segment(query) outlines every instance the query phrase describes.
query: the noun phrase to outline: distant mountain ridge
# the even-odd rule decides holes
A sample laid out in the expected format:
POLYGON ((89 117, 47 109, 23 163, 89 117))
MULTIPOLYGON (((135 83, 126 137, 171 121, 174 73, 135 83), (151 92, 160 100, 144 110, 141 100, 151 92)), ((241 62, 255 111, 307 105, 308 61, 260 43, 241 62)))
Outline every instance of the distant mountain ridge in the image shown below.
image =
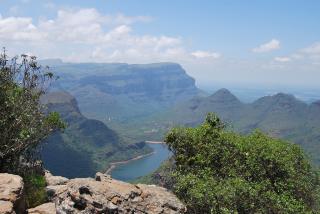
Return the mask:
POLYGON ((59 63, 51 68, 60 78, 53 87, 60 90, 65 90, 72 94, 78 101, 81 111, 87 116, 98 119, 106 117, 115 118, 119 120, 123 120, 154 113, 156 111, 164 108, 202 93, 195 85, 195 80, 186 74, 185 70, 178 64, 174 63, 159 63, 139 65, 135 64, 113 63, 109 64, 99 63, 59 63))
POLYGON ((183 124, 193 126, 201 123, 208 112, 214 112, 233 129, 240 132, 245 133, 251 132, 255 129, 259 129, 273 136, 284 138, 301 145, 306 151, 312 155, 313 161, 320 165, 320 160, 319 156, 320 152, 320 100, 309 105, 299 100, 292 95, 281 93, 263 97, 251 103, 243 103, 227 89, 221 89, 210 96, 204 97, 197 97, 185 102, 179 104, 164 114, 159 116, 164 124, 172 124, 179 125, 183 124))

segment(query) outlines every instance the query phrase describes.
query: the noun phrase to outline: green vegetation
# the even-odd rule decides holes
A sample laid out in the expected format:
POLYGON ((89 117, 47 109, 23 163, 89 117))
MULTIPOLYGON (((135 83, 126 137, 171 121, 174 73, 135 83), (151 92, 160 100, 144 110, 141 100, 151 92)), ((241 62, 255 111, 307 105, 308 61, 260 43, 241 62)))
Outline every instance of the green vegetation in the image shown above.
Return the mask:
POLYGON ((258 131, 246 136, 227 131, 220 119, 213 114, 208 114, 204 123, 196 128, 174 128, 166 135, 166 141, 170 149, 174 153, 175 165, 173 176, 175 193, 187 204, 189 213, 315 213, 319 211, 319 176, 312 168, 301 148, 297 145, 269 137, 258 131))
POLYGON ((320 140, 320 101, 309 104, 307 104, 297 99, 292 95, 280 93, 270 96, 266 96, 259 99, 252 103, 243 103, 226 89, 221 89, 212 95, 207 97, 196 97, 186 102, 181 103, 177 105, 169 111, 153 117, 150 121, 157 121, 165 128, 159 130, 159 133, 167 133, 167 127, 173 127, 178 125, 182 125, 194 127, 202 123, 208 112, 215 112, 227 125, 229 130, 244 134, 250 133, 256 129, 262 130, 265 133, 273 137, 284 139, 297 144, 301 146, 304 150, 311 158, 313 164, 320 166, 320 148, 319 144, 320 140))
POLYGON ((288 140, 300 145, 312 158, 313 163, 320 165, 320 147, 318 143, 320 138, 320 102, 315 102, 309 105, 300 101, 291 95, 280 93, 276 95, 263 97, 252 103, 243 103, 226 89, 220 90, 210 96, 206 96, 195 86, 194 81, 179 65, 171 63, 162 63, 146 65, 132 65, 117 63, 112 64, 94 63, 63 63, 58 61, 53 63, 53 68, 61 78, 54 87, 71 93, 79 102, 79 108, 86 117, 102 121, 110 128, 115 131, 129 143, 147 140, 161 140, 166 132, 176 125, 196 126, 202 122, 208 112, 215 112, 227 123, 232 124, 231 129, 244 134, 249 133, 256 129, 260 129, 272 136, 288 140))
POLYGON ((65 128, 65 125, 60 118, 59 114, 55 112, 48 112, 40 102, 40 97, 44 95, 47 88, 54 78, 53 73, 49 72, 48 68, 44 68, 37 64, 36 57, 30 57, 22 54, 21 58, 15 57, 10 60, 7 56, 5 50, 0 56, 0 172, 7 172, 21 175, 25 181, 26 201, 28 207, 34 207, 46 201, 45 180, 42 175, 42 168, 38 152, 39 144, 51 133, 56 130, 65 128))
POLYGON ((142 154, 150 152, 151 149, 144 143, 140 143, 136 141, 124 139, 102 122, 97 120, 87 118, 81 114, 76 101, 74 97, 65 92, 51 92, 42 98, 42 102, 46 105, 49 111, 54 111, 59 112, 61 116, 68 126, 63 133, 57 132, 50 136, 43 145, 42 152, 42 159, 46 168, 55 174, 71 178, 76 177, 84 177, 93 176, 98 171, 106 171, 110 162, 127 160, 142 154))
POLYGON ((184 70, 179 64, 173 63, 160 63, 140 65, 133 65, 121 63, 71 63, 53 62, 52 69, 59 75, 60 79, 53 86, 54 88, 68 92, 74 96, 78 102, 82 114, 88 118, 102 121, 109 127, 125 138, 126 142, 137 142, 152 139, 156 136, 161 139, 164 133, 158 133, 158 129, 163 128, 157 121, 150 121, 149 116, 156 113, 163 112, 178 102, 188 100, 202 92, 195 85, 195 81, 192 77, 188 76, 184 70))
POLYGON ((47 194, 45 189, 46 185, 46 182, 44 176, 35 174, 30 174, 26 176, 24 176, 24 180, 26 197, 26 203, 27 207, 32 208, 30 207, 35 207, 44 203, 48 201, 47 194))
POLYGON ((35 57, 29 57, 23 54, 20 59, 18 56, 10 60, 8 59, 5 50, 0 56, 0 146, 0 172, 6 172, 11 171, 20 172, 24 166, 28 166, 35 156, 35 149, 39 143, 53 131, 57 129, 64 128, 64 124, 57 113, 50 113, 46 115, 43 110, 43 107, 40 103, 40 98, 45 92, 46 86, 52 81, 54 77, 52 73, 38 65, 35 57))
POLYGON ((192 78, 186 74, 179 65, 170 63, 163 63, 147 65, 110 64, 85 63, 78 64, 58 62, 53 68, 61 77, 55 87, 69 92, 78 100, 81 111, 86 117, 100 120, 121 136, 126 138, 126 142, 150 140, 161 140, 166 132, 176 125, 196 126, 202 122, 208 112, 215 112, 227 123, 232 124, 232 130, 245 134, 251 132, 257 128, 273 136, 285 139, 300 145, 312 158, 313 163, 320 165, 320 148, 318 144, 320 137, 320 103, 316 102, 309 105, 300 101, 291 95, 279 93, 273 96, 267 96, 250 103, 243 103, 227 90, 223 88, 210 96, 206 96, 196 87, 192 78))

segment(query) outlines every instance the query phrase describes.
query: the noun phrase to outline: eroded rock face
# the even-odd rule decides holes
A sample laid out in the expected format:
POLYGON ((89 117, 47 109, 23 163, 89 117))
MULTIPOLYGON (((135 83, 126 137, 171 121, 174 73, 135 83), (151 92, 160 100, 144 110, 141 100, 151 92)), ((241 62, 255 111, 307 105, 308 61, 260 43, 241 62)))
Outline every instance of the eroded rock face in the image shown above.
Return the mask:
POLYGON ((163 188, 149 185, 134 185, 112 179, 108 176, 98 173, 95 180, 91 178, 73 179, 67 182, 53 197, 53 203, 55 201, 57 213, 151 213, 149 214, 158 213, 183 213, 186 211, 184 206, 174 195, 163 188))
POLYGON ((0 173, 0 213, 23 213, 25 209, 24 190, 24 186, 22 178, 20 176, 4 173, 0 173))

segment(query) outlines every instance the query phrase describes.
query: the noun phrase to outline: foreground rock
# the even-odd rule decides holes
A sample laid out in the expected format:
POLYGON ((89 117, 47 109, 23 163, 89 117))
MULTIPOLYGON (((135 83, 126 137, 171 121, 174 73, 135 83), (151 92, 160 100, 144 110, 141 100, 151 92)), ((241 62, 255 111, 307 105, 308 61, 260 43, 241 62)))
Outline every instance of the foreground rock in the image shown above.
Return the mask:
POLYGON ((68 180, 67 178, 60 176, 53 176, 50 172, 46 170, 45 172, 45 176, 46 182, 48 186, 52 186, 65 184, 68 180))
POLYGON ((61 186, 52 196, 52 200, 56 206, 57 213, 151 213, 183 213, 186 211, 184 206, 174 195, 163 188, 149 185, 134 185, 112 179, 108 176, 98 173, 95 179, 90 178, 74 179, 70 180, 64 185, 59 185, 61 186))
POLYGON ((50 202, 51 203, 46 203, 36 207, 28 210, 28 214, 55 214, 56 212, 56 208, 54 203, 50 202))
POLYGON ((0 212, 1 214, 18 213, 23 213, 25 210, 24 187, 23 181, 20 176, 4 173, 0 173, 0 212))
POLYGON ((8 174, 0 174, 0 214, 22 213, 39 214, 59 214, 70 213, 74 214, 79 213, 115 213, 134 213, 138 214, 146 213, 151 214, 164 213, 173 214, 186 212, 185 206, 170 192, 163 188, 152 185, 147 185, 141 184, 135 185, 115 180, 109 176, 101 173, 97 173, 95 179, 91 178, 78 178, 69 180, 59 176, 54 176, 47 172, 45 176, 48 184, 46 188, 50 202, 41 205, 26 211, 24 195, 24 187, 22 179, 20 176, 8 174))

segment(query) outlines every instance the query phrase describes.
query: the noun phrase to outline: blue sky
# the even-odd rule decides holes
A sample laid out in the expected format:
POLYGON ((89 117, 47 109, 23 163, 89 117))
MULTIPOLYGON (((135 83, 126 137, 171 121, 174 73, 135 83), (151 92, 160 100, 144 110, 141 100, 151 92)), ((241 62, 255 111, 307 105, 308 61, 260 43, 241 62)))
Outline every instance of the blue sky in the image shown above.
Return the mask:
POLYGON ((82 62, 87 61, 110 62, 147 63, 153 62, 170 61, 181 63, 190 75, 194 76, 199 84, 213 84, 217 82, 221 84, 255 84, 312 87, 318 87, 320 76, 320 1, 316 0, 219 0, 115 0, 66 1, 34 0, 0 0, 0 45, 7 47, 12 54, 24 52, 37 55, 41 58, 61 58, 66 61, 82 62))

